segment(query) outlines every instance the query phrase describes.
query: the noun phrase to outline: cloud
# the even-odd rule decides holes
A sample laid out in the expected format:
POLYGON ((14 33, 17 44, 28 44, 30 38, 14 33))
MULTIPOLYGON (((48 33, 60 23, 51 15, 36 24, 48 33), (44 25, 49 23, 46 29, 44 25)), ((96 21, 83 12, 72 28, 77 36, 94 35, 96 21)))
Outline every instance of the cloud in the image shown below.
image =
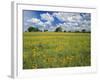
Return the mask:
POLYGON ((51 22, 49 21, 43 23, 46 25, 51 25, 51 22))
POLYGON ((50 22, 54 21, 54 20, 53 16, 48 13, 42 13, 44 14, 40 14, 41 18, 41 20, 52 21, 50 22))
POLYGON ((44 26, 44 24, 40 19, 36 18, 32 18, 28 20, 27 21, 35 25, 40 26, 44 26))
POLYGON ((91 14, 89 13, 81 13, 81 15, 84 21, 85 20, 91 20, 91 14))
POLYGON ((40 14, 40 18, 32 18, 28 20, 27 19, 27 23, 32 23, 33 26, 34 24, 34 26, 39 28, 41 30, 46 30, 53 31, 58 27, 62 27, 63 31, 65 30, 68 31, 73 31, 78 30, 85 29, 89 31, 90 31, 91 25, 91 15, 88 13, 74 13, 70 12, 72 13, 58 12, 54 12, 51 14, 47 12, 48 13, 44 13, 40 14), (57 19, 60 21, 58 22, 54 21, 57 19), (57 22, 56 23, 54 26, 53 22, 57 22))
POLYGON ((59 13, 61 12, 57 13, 53 13, 53 16, 57 18, 57 19, 61 21, 65 21, 65 19, 63 13, 59 13))
POLYGON ((81 13, 67 13, 63 12, 59 12, 57 13, 53 13, 54 18, 55 17, 59 20, 63 22, 63 21, 66 22, 79 22, 82 18, 80 14, 81 13))
POLYGON ((30 23, 32 23, 36 28, 37 26, 40 30, 49 29, 50 29, 52 25, 51 21, 48 21, 44 22, 37 18, 32 18, 26 21, 30 23))
POLYGON ((91 29, 91 21, 89 20, 83 20, 81 25, 80 25, 82 28, 87 30, 88 31, 92 30, 91 29))
POLYGON ((63 32, 64 31, 66 30, 67 31, 80 31, 81 29, 81 27, 78 27, 74 26, 78 24, 74 23, 70 23, 72 22, 68 23, 64 22, 66 23, 62 23, 61 25, 61 23, 57 25, 57 27, 61 27, 63 32))
POLYGON ((64 22, 57 25, 58 26, 64 26, 62 28, 66 30, 71 30, 72 31, 86 29, 88 31, 90 31, 91 25, 91 15, 88 13, 69 13, 59 12, 55 12, 57 13, 53 13, 53 16, 59 20, 59 21, 64 22))
POLYGON ((27 22, 32 22, 30 23, 36 24, 42 21, 39 20, 41 19, 34 18, 30 18, 32 19, 27 20, 27 22))
POLYGON ((40 28, 38 29, 43 30, 45 26, 44 24, 40 19, 36 18, 30 18, 32 19, 28 19, 27 22, 29 22, 29 24, 33 25, 35 27, 40 28))
POLYGON ((37 22, 37 25, 44 26, 44 24, 41 20, 38 24, 37 22))
POLYGON ((65 29, 66 31, 70 31, 71 29, 71 25, 68 23, 61 23, 57 25, 57 27, 61 27, 63 32, 65 29))

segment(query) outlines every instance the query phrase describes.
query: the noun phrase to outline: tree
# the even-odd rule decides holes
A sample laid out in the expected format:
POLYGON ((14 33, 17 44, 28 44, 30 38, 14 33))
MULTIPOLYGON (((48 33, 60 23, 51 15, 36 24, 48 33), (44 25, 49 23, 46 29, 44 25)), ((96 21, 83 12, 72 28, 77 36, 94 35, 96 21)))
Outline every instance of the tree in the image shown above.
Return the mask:
POLYGON ((39 29, 31 26, 28 28, 28 32, 35 32, 39 31, 39 29))
POLYGON ((28 32, 30 32, 34 31, 34 28, 30 26, 28 29, 28 32))
POLYGON ((44 30, 44 32, 47 32, 49 30, 44 30))
POLYGON ((77 30, 74 32, 79 33, 79 31, 77 30))
POLYGON ((63 31, 66 32, 66 30, 63 31))
POLYGON ((57 27, 59 28, 56 28, 55 32, 62 32, 62 28, 61 27, 57 27))
POLYGON ((72 32, 70 30, 67 32, 72 32))
POLYGON ((82 32, 86 32, 86 30, 84 29, 82 29, 82 32))

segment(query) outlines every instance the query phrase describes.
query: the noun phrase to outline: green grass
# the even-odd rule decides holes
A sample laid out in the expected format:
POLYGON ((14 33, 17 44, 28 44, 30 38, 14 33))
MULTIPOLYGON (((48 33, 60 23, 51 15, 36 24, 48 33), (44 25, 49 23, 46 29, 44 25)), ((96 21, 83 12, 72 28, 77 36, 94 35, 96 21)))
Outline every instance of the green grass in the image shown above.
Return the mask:
POLYGON ((85 66, 89 66, 91 65, 90 42, 90 33, 72 33, 56 32, 24 32, 23 35, 24 36, 23 39, 24 40, 23 43, 23 69, 28 69, 45 68, 51 68, 64 67, 68 67, 85 66))

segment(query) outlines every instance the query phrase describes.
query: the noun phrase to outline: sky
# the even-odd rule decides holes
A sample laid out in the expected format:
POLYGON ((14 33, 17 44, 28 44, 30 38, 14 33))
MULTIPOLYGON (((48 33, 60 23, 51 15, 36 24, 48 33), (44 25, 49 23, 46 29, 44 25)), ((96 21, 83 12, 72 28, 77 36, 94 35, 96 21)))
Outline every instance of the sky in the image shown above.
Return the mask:
POLYGON ((56 31, 54 30, 58 27, 62 27, 62 30, 65 31, 65 30, 68 31, 81 31, 83 29, 87 30, 85 31, 90 31, 91 29, 91 15, 90 13, 86 13, 72 12, 61 12, 57 11, 59 12, 49 11, 43 11, 27 10, 23 10, 23 28, 24 30, 22 31, 27 31, 27 29, 31 26, 35 27, 42 31, 46 30, 51 31, 56 31))

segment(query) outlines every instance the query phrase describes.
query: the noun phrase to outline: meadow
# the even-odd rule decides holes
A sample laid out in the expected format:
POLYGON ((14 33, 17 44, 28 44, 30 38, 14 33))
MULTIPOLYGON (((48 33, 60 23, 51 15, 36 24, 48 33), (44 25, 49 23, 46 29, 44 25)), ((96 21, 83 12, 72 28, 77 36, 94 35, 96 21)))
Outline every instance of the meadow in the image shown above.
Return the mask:
POLYGON ((91 37, 90 33, 73 33, 69 32, 71 33, 63 32, 23 32, 23 69, 28 69, 51 68, 68 67, 73 67, 90 66, 91 64, 91 44, 90 46, 91 37))

